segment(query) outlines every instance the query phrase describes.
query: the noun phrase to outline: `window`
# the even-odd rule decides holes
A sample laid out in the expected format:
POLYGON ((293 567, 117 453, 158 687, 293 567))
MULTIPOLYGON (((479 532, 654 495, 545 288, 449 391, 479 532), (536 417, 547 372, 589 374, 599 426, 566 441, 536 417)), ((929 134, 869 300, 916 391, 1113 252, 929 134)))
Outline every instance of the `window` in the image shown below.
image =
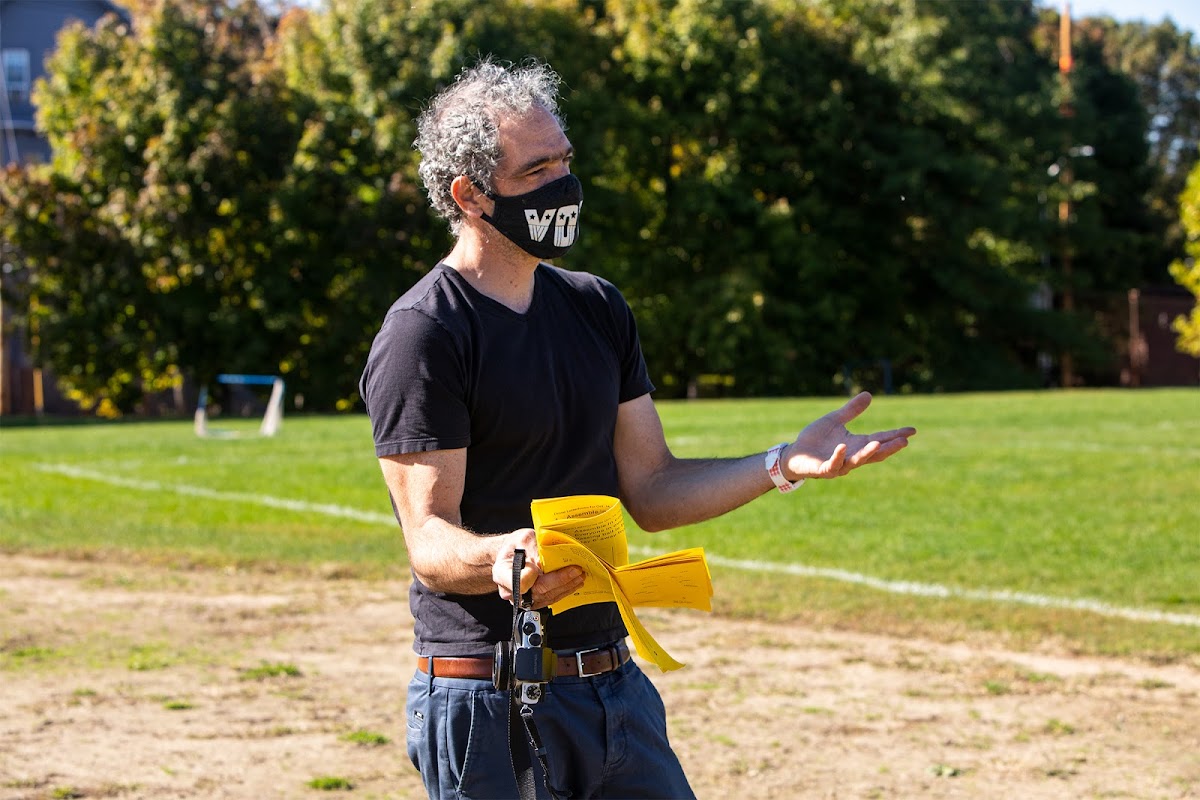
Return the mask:
POLYGON ((15 48, 2 50, 2 64, 4 85, 10 102, 28 102, 30 98, 30 58, 28 50, 15 48))

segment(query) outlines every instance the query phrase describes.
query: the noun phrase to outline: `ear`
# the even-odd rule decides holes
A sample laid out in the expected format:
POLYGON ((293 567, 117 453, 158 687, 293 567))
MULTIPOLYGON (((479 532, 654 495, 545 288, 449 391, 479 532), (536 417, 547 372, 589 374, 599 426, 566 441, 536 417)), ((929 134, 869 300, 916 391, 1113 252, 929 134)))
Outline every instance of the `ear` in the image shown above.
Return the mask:
POLYGON ((466 217, 478 218, 484 213, 491 213, 494 209, 494 203, 471 179, 464 175, 460 175, 453 180, 450 187, 452 196, 466 217))

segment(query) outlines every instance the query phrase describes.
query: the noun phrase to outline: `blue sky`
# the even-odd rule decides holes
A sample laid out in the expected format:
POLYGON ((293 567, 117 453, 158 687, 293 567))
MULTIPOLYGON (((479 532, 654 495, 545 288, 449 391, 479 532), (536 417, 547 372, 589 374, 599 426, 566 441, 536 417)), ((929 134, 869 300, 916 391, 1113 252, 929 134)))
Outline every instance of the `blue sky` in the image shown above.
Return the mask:
MULTIPOLYGON (((1150 23, 1160 22, 1166 17, 1170 17, 1178 27, 1191 31, 1193 35, 1193 42, 1200 38, 1200 1, 1196 0, 1070 0, 1072 16, 1076 17, 1108 15, 1122 22, 1140 20, 1150 23)), ((1040 5, 1061 9, 1062 0, 1039 0, 1040 5)))

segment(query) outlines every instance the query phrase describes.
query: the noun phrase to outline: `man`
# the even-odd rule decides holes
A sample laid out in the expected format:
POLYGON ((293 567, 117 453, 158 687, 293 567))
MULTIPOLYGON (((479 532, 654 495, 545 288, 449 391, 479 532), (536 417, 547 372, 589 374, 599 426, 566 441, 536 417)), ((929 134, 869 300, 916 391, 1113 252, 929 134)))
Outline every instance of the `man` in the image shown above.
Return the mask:
MULTIPOLYGON (((534 608, 545 608, 583 585, 577 567, 542 573, 529 508, 532 499, 581 494, 617 495, 640 528, 653 531, 699 522, 737 508, 777 486, 785 492, 806 478, 832 478, 898 453, 916 431, 909 427, 863 437, 844 428, 871 402, 866 393, 804 428, 796 440, 741 459, 687 460, 675 458, 666 444, 631 311, 617 290, 604 279, 543 263, 564 253, 579 234, 582 188, 570 169, 573 152, 557 110, 558 77, 544 64, 507 67, 486 60, 463 72, 454 84, 434 98, 417 125, 420 172, 432 203, 458 237, 450 253, 391 307, 373 345, 360 387, 372 421, 376 452, 404 536, 414 578, 410 592, 418 665, 407 694, 408 750, 432 797, 517 797, 517 788, 507 747, 508 697, 491 682, 493 644, 512 637, 512 559, 519 548, 528 555, 519 591, 532 593, 534 608)), ((547 642, 559 652, 559 670, 533 715, 547 751, 549 787, 569 797, 690 797, 693 793, 668 741, 663 703, 630 654, 615 603, 580 606, 548 620, 547 642)))

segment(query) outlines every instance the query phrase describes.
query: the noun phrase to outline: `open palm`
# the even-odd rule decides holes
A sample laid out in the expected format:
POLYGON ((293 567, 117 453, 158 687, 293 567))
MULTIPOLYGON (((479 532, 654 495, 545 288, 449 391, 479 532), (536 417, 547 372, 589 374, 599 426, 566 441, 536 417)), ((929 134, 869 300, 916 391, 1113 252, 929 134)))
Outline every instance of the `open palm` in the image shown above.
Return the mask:
POLYGON ((863 391, 838 409, 823 416, 806 426, 784 452, 782 461, 787 477, 793 480, 804 478, 836 478, 867 464, 881 462, 907 446, 909 437, 916 434, 915 428, 907 427, 864 435, 851 433, 845 426, 864 412, 873 400, 869 393, 863 391))

